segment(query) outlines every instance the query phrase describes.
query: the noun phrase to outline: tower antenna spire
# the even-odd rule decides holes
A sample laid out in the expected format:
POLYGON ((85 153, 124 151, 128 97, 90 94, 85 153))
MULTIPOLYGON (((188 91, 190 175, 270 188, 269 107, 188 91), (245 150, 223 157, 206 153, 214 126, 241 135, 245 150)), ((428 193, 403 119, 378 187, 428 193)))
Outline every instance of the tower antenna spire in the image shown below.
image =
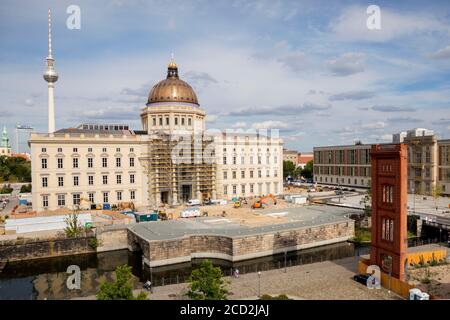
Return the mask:
POLYGON ((52 58, 52 48, 51 31, 51 10, 49 7, 48 12, 48 57, 51 58, 52 58))

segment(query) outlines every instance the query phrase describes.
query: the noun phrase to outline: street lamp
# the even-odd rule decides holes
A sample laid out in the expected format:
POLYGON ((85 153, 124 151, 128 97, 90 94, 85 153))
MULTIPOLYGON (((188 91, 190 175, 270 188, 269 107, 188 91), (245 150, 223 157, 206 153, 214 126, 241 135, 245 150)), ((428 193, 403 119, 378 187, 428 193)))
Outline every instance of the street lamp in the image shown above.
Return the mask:
POLYGON ((258 271, 258 297, 262 296, 261 295, 261 271, 258 271))
POLYGON ((150 265, 150 281, 152 285, 151 284, 150 290, 153 295, 153 285, 152 272, 152 268, 150 265))
POLYGON ((284 271, 286 274, 287 269, 286 271, 287 265, 287 250, 285 250, 284 253, 284 271))

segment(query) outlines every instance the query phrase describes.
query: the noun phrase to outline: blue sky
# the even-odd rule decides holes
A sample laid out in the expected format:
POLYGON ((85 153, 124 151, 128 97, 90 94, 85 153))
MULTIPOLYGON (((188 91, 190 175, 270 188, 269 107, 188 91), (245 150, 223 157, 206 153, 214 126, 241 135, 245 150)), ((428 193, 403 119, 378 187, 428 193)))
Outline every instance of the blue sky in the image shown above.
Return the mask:
POLYGON ((208 114, 208 128, 233 129, 278 128, 287 147, 306 152, 319 145, 352 144, 356 139, 368 143, 389 141, 391 133, 416 127, 432 128, 443 138, 450 138, 450 3, 446 1, 286 1, 269 0, 255 1, 233 0, 161 1, 126 0, 94 1, 41 1, 3 0, 0 5, 0 125, 6 125, 11 133, 16 123, 32 125, 39 131, 45 132, 47 123, 47 95, 46 84, 42 77, 47 49, 47 11, 50 6, 53 12, 53 53, 60 78, 55 89, 57 128, 70 127, 85 122, 123 122, 140 129, 139 111, 146 103, 146 97, 152 85, 165 77, 167 63, 173 50, 182 78, 194 87, 201 105, 208 114), (67 7, 73 3, 81 8, 81 30, 70 30, 66 27, 67 7), (381 8, 381 30, 370 30, 366 28, 367 8, 372 3, 381 8))

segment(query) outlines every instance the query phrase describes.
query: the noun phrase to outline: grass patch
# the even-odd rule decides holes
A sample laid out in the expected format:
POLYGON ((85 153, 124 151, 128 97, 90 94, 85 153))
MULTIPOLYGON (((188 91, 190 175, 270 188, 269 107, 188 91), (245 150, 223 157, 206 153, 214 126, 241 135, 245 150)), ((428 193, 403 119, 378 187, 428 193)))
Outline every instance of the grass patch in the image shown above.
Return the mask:
POLYGON ((359 227, 355 227, 355 236, 352 240, 355 242, 359 243, 366 242, 370 242, 371 240, 371 231, 369 228, 359 227))

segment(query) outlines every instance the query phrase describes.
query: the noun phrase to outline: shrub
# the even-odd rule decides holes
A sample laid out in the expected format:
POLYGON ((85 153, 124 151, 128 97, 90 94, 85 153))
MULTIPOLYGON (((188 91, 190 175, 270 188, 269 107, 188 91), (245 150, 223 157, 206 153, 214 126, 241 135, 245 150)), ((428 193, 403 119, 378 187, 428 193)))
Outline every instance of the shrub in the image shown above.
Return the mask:
POLYGON ((88 243, 91 248, 96 249, 98 247, 99 243, 98 239, 96 238, 91 238, 88 243))

